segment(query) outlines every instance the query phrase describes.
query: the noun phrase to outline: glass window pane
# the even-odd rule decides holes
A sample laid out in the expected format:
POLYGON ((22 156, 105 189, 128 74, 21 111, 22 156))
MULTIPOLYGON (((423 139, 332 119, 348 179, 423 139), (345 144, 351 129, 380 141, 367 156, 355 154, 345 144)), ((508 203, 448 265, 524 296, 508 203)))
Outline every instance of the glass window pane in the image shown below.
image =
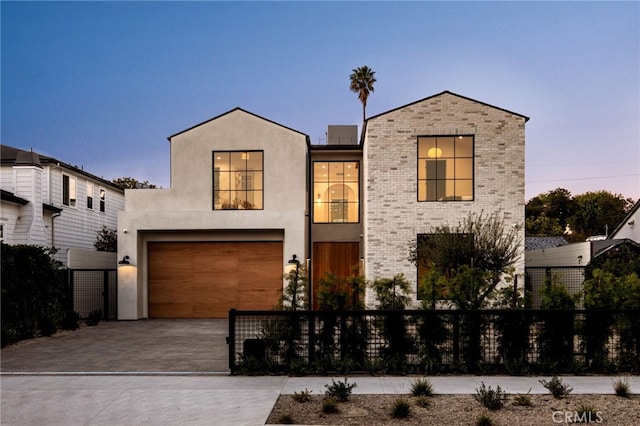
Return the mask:
POLYGON ((230 155, 229 153, 221 152, 214 152, 214 171, 217 167, 218 170, 223 171, 228 171, 229 169, 229 161, 230 155))
POLYGON ((473 164, 472 159, 455 159, 455 179, 471 179, 473 171, 473 164))
POLYGON ((347 216, 346 218, 347 222, 358 222, 359 218, 359 203, 357 202, 351 202, 347 204, 347 216))
POLYGON ((438 152, 441 153, 441 157, 449 158, 454 157, 454 137, 437 137, 437 144, 438 152))
POLYGON ((437 181, 427 181, 426 184, 426 200, 429 201, 438 201, 436 188, 437 186, 437 181))
POLYGON ((230 152, 230 170, 235 171, 242 170, 242 171, 246 170, 246 160, 242 157, 246 155, 245 153, 236 152, 232 152, 231 154, 230 152))
POLYGON ((418 181, 418 201, 427 201, 427 197, 426 190, 427 186, 426 181, 422 180, 418 181))
POLYGON ((331 201, 338 200, 345 200, 344 187, 343 185, 333 185, 330 187, 329 196, 331 201))
POLYGON ((263 209, 263 195, 262 191, 253 191, 253 192, 249 194, 252 204, 253 202, 254 209, 263 209))
POLYGON ((314 204, 314 222, 321 223, 326 223, 328 220, 328 203, 318 202, 316 201, 314 204))
POLYGON ((432 137, 422 137, 418 139, 418 158, 426 158, 430 156, 429 153, 431 153, 431 158, 436 158, 435 152, 436 146, 436 138, 432 137))
POLYGON ((261 171, 263 166, 263 156, 261 152, 246 152, 246 169, 249 171, 261 171))
POLYGON ((426 169, 427 165, 427 160, 425 159, 419 159, 418 162, 418 179, 426 179, 427 177, 427 173, 426 169))
POLYGON ((344 167, 343 163, 339 162, 332 162, 330 163, 329 164, 329 180, 332 182, 342 182, 344 178, 344 167))
POLYGON ((327 183, 315 183, 314 186, 314 198, 317 202, 318 200, 322 201, 327 201, 328 199, 328 190, 329 184, 327 183))
POLYGON ((464 157, 473 158, 473 138, 469 136, 461 136, 456 139, 456 157, 464 157))
POLYGON ((456 180, 456 195, 460 197, 461 200, 465 201, 469 201, 473 199, 473 180, 469 179, 470 180, 456 180))
POLYGON ((219 204, 221 209, 230 209, 234 208, 232 204, 231 195, 230 191, 219 191, 219 198, 213 202, 219 204))
POLYGON ((357 182, 358 180, 359 173, 358 168, 358 163, 356 162, 348 162, 344 163, 344 181, 347 182, 357 182))
POLYGON ((317 182, 324 182, 328 181, 328 163, 324 162, 314 162, 314 181, 317 182))
POLYGON ((350 183, 345 185, 345 190, 346 198, 347 198, 349 202, 358 202, 359 200, 359 191, 358 184, 356 183, 350 183))

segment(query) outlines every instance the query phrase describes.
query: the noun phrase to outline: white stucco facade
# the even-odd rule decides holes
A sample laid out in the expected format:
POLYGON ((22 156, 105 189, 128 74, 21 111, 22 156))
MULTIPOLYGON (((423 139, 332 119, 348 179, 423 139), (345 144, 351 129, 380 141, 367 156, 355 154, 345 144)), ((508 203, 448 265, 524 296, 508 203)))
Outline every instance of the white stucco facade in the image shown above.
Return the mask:
POLYGON ((235 109, 229 112, 170 137, 171 151, 171 188, 164 189, 127 190, 125 208, 118 216, 118 259, 128 256, 130 264, 118 267, 118 319, 138 319, 148 317, 148 269, 147 244, 152 241, 283 241, 283 274, 288 260, 294 253, 302 260, 306 255, 306 233, 308 136, 240 109, 235 109), (261 151, 263 155, 263 209, 242 209, 226 210, 214 209, 213 153, 223 151, 261 151))

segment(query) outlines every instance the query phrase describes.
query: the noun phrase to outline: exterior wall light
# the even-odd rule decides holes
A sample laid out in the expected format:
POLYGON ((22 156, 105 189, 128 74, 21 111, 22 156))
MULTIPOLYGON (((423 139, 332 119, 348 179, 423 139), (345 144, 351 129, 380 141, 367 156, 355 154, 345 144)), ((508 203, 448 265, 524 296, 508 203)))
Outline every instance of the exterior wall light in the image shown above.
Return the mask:
POLYGON ((127 255, 125 255, 122 260, 117 263, 120 265, 128 265, 130 264, 129 260, 129 256, 127 255))

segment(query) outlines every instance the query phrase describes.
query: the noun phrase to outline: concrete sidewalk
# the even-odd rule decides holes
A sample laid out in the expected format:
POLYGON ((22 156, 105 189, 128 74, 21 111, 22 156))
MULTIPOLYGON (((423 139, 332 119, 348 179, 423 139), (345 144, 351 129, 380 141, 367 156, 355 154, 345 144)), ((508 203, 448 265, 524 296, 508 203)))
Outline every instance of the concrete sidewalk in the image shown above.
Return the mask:
MULTIPOLYGON (((227 376, 222 375, 106 374, 85 375, 79 374, 62 374, 50 375, 42 374, 4 374, 0 377, 1 425, 120 425, 124 424, 147 425, 264 425, 279 395, 308 389, 315 394, 324 394, 324 385, 335 379, 344 381, 344 377, 227 376)), ((482 376, 438 376, 431 378, 436 394, 473 394, 481 382, 494 387, 499 385, 508 393, 548 393, 538 381, 540 377, 482 376)), ((351 376, 348 381, 357 383, 354 394, 408 394, 414 377, 368 376, 351 376)), ((597 376, 562 376, 563 383, 573 386, 573 394, 613 394, 613 383, 617 377, 597 376)), ((632 393, 640 393, 640 376, 628 377, 632 393)))

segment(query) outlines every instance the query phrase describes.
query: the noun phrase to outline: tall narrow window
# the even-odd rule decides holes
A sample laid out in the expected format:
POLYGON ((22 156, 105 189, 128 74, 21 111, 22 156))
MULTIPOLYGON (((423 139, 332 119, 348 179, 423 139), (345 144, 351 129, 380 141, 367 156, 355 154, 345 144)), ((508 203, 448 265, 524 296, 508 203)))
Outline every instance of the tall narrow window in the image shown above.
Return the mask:
POLYGON ((100 189, 99 192, 99 208, 100 212, 105 212, 106 208, 106 192, 104 189, 100 189))
POLYGON ((213 210, 263 210, 263 151, 220 151, 213 153, 213 210))
POLYGON ((74 207, 76 206, 77 198, 77 181, 75 177, 64 174, 62 176, 62 188, 63 192, 62 197, 62 203, 67 206, 74 207))
POLYGON ((435 137, 418 137, 418 201, 472 201, 474 197, 474 136, 439 136, 435 137))
POLYGON ((314 223, 359 223, 359 161, 337 161, 327 162, 315 161, 314 166, 314 188, 313 192, 314 198, 314 204, 313 219, 314 223))
POLYGON ((92 182, 87 182, 86 185, 87 208, 88 209, 93 209, 93 204, 94 186, 92 182))

